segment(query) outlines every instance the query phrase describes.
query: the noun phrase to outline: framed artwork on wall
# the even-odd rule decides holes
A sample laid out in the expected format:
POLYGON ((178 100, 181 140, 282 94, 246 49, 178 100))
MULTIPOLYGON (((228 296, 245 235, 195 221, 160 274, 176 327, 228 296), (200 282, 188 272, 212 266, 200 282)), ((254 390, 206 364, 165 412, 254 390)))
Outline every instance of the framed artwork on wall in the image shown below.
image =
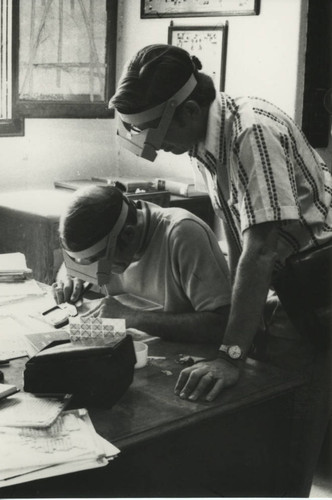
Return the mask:
POLYGON ((176 17, 185 17, 222 16, 258 15, 260 11, 260 0, 141 0, 141 18, 176 17))
POLYGON ((211 76, 217 90, 224 90, 225 82, 226 57, 227 49, 228 21, 223 24, 218 26, 175 26, 171 23, 168 30, 168 43, 187 50, 190 54, 198 57, 202 64, 202 68, 203 72, 211 76))

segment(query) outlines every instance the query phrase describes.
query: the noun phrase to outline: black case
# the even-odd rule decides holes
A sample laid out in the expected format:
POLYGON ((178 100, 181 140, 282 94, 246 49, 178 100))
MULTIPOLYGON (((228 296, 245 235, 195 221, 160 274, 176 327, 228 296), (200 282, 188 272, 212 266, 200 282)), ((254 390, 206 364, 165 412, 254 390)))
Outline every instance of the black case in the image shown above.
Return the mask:
POLYGON ((332 242, 330 242, 313 250, 308 250, 290 257, 286 260, 286 264, 284 268, 279 274, 274 283, 274 287, 283 306, 299 332, 310 338, 312 341, 325 347, 330 344, 332 335, 332 242))
POLYGON ((136 360, 132 337, 128 335, 113 347, 87 347, 83 349, 76 347, 68 341, 60 341, 52 343, 29 360, 26 364, 24 374, 24 391, 34 393, 68 393, 73 395, 72 407, 90 406, 108 408, 112 407, 125 392, 133 381, 134 367, 136 360))

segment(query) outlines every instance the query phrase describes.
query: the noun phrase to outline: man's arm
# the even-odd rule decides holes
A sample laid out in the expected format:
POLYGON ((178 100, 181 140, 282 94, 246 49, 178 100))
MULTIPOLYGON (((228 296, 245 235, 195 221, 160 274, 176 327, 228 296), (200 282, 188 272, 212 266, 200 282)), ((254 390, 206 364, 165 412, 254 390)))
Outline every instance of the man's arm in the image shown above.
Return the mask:
MULTIPOLYGON (((227 345, 239 345, 244 353, 248 352, 260 323, 265 302, 271 280, 272 273, 277 253, 278 223, 272 222, 260 224, 246 230, 244 234, 244 243, 235 278, 230 316, 223 341, 227 345)), ((182 371, 178 380, 175 391, 181 397, 195 400, 201 396, 208 390, 206 400, 213 400, 223 388, 230 386, 236 383, 239 378, 243 362, 233 362, 223 358, 218 358, 212 361, 197 364, 182 371)))
POLYGON ((94 310, 90 314, 96 316, 115 318, 121 317, 126 319, 126 324, 127 328, 137 328, 151 335, 160 337, 167 340, 183 342, 203 342, 220 344, 222 340, 222 336, 228 320, 230 306, 228 305, 221 307, 216 311, 191 312, 187 313, 174 313, 159 311, 142 311, 125 306, 111 296, 103 299, 94 310))

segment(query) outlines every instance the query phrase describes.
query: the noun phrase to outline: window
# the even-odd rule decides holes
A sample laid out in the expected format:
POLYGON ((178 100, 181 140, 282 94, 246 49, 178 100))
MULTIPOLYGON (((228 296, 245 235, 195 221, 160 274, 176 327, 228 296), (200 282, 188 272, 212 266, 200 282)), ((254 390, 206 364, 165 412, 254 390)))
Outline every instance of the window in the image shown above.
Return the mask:
POLYGON ((108 102, 115 89, 115 66, 117 7, 117 0, 0 0, 0 29, 1 37, 0 60, 0 135, 17 135, 23 132, 23 117, 100 118, 113 118, 114 112, 107 109, 108 102))
POLYGON ((0 135, 7 136, 23 135, 24 131, 24 123, 22 119, 18 118, 16 111, 15 104, 13 104, 13 96, 15 95, 17 86, 17 46, 14 42, 13 29, 17 24, 17 10, 14 12, 12 0, 0 0, 0 135))

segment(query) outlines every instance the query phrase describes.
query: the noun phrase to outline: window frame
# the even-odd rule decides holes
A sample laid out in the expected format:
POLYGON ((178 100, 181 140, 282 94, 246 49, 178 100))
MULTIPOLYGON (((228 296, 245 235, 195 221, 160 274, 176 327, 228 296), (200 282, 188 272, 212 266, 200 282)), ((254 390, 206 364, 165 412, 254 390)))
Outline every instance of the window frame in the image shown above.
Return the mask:
POLYGON ((25 0, 13 0, 13 9, 17 18, 16 30, 18 42, 16 49, 17 60, 16 75, 16 86, 13 98, 14 107, 20 117, 33 118, 114 118, 114 110, 108 110, 108 102, 115 91, 116 54, 117 22, 117 0, 106 0, 107 17, 106 38, 106 59, 105 88, 104 102, 85 103, 72 101, 61 102, 57 101, 24 100, 19 98, 18 87, 19 51, 19 12, 20 2, 25 0))
POLYGON ((16 0, 13 0, 12 5, 12 24, 11 28, 12 32, 12 98, 12 118, 8 119, 0 119, 0 137, 24 136, 24 119, 19 114, 15 102, 15 96, 17 95, 18 87, 18 43, 16 35, 18 24, 18 10, 15 6, 16 0))

